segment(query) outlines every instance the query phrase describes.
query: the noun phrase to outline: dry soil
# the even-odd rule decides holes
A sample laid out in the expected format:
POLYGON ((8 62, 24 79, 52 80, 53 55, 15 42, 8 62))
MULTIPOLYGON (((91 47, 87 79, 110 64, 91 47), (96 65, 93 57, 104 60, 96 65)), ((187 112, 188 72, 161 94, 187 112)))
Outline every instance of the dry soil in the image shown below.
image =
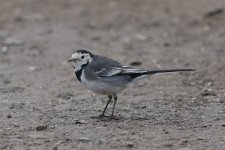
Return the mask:
MULTIPOLYGON (((141 149, 164 150, 225 150, 225 144, 225 0, 101 0, 1 0, 0 5, 0 149, 25 150, 48 150, 81 149, 85 150, 102 149, 141 149), (192 68, 197 70, 193 73, 175 73, 156 75, 140 81, 132 87, 125 90, 120 94, 115 113, 119 120, 100 120, 94 117, 99 115, 106 104, 107 97, 96 95, 86 90, 75 78, 73 67, 66 61, 74 50, 81 48, 88 49, 95 53, 110 57, 126 65, 134 65, 134 67, 147 69, 192 68)), ((106 113, 110 113, 112 104, 106 113)))

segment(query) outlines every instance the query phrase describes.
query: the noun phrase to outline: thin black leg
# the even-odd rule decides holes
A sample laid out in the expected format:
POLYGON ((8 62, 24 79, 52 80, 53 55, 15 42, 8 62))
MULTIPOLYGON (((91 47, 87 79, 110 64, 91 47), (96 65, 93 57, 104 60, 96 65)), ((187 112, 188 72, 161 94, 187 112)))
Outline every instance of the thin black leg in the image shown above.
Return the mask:
POLYGON ((109 104, 112 99, 112 95, 107 96, 109 97, 109 99, 101 115, 102 116, 104 116, 104 114, 109 104))
POLYGON ((117 102, 117 96, 115 95, 113 95, 114 99, 114 102, 112 111, 111 118, 113 118, 114 112, 115 107, 117 102))

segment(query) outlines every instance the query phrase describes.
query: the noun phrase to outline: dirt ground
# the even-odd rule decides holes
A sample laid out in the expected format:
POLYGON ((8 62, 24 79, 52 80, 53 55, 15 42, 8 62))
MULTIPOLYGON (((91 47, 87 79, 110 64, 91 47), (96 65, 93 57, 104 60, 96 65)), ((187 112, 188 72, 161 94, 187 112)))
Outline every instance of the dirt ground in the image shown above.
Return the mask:
MULTIPOLYGON (((82 150, 105 149, 141 149, 164 150, 225 150, 225 144, 225 0, 219 0, 99 0, 1 0, 0 5, 0 149, 25 150, 56 150, 73 149, 82 150), (88 49, 95 53, 110 57, 126 65, 137 65, 133 67, 149 69, 195 68, 195 73, 177 73, 156 75, 146 79, 142 80, 132 87, 125 90, 118 96, 118 101, 115 113, 119 120, 102 121, 93 117, 100 114, 106 104, 107 96, 96 95, 86 90, 77 80, 74 74, 73 67, 66 61, 73 51, 81 48, 88 49)), ((106 114, 111 112, 111 104, 106 114)))

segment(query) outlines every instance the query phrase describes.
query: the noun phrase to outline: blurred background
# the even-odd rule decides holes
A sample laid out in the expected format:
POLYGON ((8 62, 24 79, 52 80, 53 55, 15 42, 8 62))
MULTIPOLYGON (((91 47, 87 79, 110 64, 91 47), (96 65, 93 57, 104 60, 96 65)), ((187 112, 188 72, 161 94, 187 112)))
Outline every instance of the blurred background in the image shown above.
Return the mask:
POLYGON ((74 148, 81 149, 94 149, 132 148, 139 149, 177 149, 181 148, 200 149, 224 149, 224 134, 225 70, 225 0, 219 0, 126 0, 13 0, 1 0, 0 5, 0 114, 0 149, 70 149, 74 148), (112 58, 126 65, 148 69, 195 68, 197 72, 189 74, 160 75, 141 81, 133 88, 128 89, 120 95, 117 111, 117 115, 122 116, 122 120, 115 122, 100 122, 90 118, 93 114, 97 115, 105 105, 104 97, 97 96, 88 91, 76 80, 72 66, 66 62, 75 49, 87 49, 94 53, 112 58))

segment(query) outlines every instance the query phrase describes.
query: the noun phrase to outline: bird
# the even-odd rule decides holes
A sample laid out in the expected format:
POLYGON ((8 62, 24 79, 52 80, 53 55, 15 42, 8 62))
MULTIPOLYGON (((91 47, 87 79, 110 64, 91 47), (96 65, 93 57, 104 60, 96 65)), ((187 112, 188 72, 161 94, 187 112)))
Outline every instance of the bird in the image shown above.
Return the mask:
POLYGON ((144 77, 160 73, 177 72, 185 72, 194 71, 194 69, 166 69, 164 70, 160 69, 152 70, 138 69, 131 67, 122 65, 122 64, 114 60, 100 55, 94 54, 88 50, 82 49, 78 49, 73 52, 71 58, 67 61, 72 62, 77 79, 89 90, 97 94, 104 95, 108 95, 108 101, 101 114, 99 117, 108 117, 112 119, 114 118, 114 111, 116 106, 117 100, 117 94, 123 90, 128 87, 129 84, 135 81, 144 77), (112 111, 110 116, 105 116, 105 113, 109 104, 113 99, 114 101, 112 111))

